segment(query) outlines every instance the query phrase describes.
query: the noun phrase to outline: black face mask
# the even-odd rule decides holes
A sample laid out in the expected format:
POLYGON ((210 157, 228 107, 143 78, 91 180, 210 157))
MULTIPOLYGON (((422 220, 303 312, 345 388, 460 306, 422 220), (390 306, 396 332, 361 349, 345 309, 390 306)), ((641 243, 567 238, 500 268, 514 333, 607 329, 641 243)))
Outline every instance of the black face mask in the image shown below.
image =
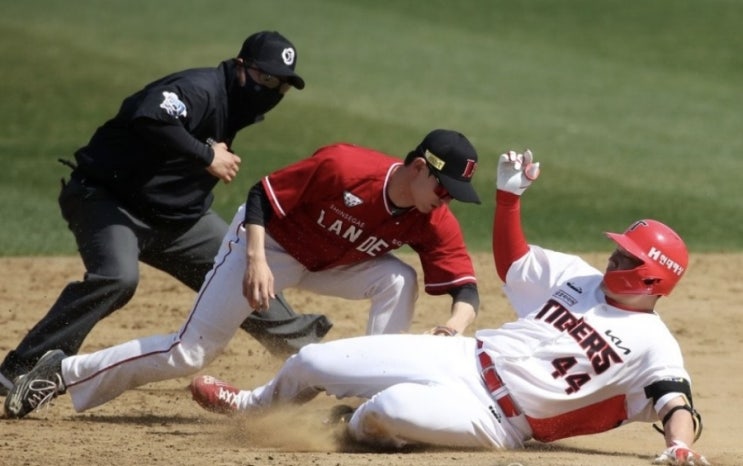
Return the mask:
POLYGON ((284 94, 280 93, 278 89, 270 89, 255 82, 246 71, 246 81, 244 85, 240 86, 236 78, 230 97, 230 118, 233 128, 237 130, 261 120, 263 115, 275 107, 282 99, 284 94))

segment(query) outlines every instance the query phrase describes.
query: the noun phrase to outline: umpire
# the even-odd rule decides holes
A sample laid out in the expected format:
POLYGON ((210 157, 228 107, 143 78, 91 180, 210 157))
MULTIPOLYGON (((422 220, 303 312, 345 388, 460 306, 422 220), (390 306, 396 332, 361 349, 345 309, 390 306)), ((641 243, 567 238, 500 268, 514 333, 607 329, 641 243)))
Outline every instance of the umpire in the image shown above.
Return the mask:
MULTIPOLYGON (((63 184, 59 199, 62 214, 75 237, 86 271, 83 280, 69 283, 46 315, 5 358, 0 368, 0 393, 20 374, 26 373, 48 349, 61 349, 68 354, 76 354, 88 334, 100 320, 126 304, 134 295, 139 279, 139 261, 166 272, 194 290, 198 290, 212 265, 228 226, 211 208, 214 187, 221 180, 229 184, 239 170, 240 158, 229 149, 238 131, 263 120, 265 114, 277 105, 291 88, 303 89, 306 82, 295 72, 297 53, 291 42, 276 31, 263 31, 248 36, 236 58, 225 60, 215 68, 190 69, 165 76, 124 100, 116 116, 99 127, 88 144, 75 153, 76 163, 61 161, 73 168, 69 181, 63 184)), ((319 341, 333 325, 322 315, 298 315, 279 294, 268 310, 250 316, 241 326, 274 354, 287 354, 308 343, 319 341)))

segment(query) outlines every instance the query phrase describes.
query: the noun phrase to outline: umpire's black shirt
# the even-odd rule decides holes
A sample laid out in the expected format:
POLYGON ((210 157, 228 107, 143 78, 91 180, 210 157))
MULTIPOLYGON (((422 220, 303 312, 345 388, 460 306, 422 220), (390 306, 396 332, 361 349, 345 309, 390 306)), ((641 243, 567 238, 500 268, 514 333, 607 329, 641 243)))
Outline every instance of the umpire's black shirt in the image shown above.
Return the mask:
POLYGON ((214 152, 205 141, 210 138, 230 145, 239 129, 262 120, 263 114, 279 102, 278 96, 270 107, 257 102, 254 110, 236 81, 235 60, 227 60, 215 68, 190 69, 172 74, 154 82, 124 100, 116 116, 97 129, 87 146, 80 148, 75 154, 78 166, 77 174, 85 178, 86 182, 104 187, 132 212, 150 221, 173 222, 188 222, 196 220, 208 210, 213 200, 212 190, 219 180, 206 170, 213 160, 214 152))

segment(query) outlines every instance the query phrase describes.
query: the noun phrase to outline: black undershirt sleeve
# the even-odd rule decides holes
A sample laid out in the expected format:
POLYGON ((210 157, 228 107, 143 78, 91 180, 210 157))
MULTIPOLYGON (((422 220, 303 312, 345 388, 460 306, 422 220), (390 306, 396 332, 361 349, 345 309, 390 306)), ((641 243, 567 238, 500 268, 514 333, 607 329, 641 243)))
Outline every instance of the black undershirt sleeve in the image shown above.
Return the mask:
POLYGON ((469 283, 456 288, 451 289, 449 292, 455 302, 462 301, 471 304, 475 310, 476 315, 479 311, 479 304, 480 306, 479 294, 476 283, 469 283))
POLYGON ((261 182, 259 181, 250 189, 246 203, 244 224, 251 224, 265 226, 269 221, 273 213, 273 211, 265 191, 261 182))
POLYGON ((214 156, 213 149, 204 141, 200 141, 194 137, 181 124, 167 124, 148 118, 136 118, 131 124, 133 131, 142 137, 149 143, 156 147, 161 147, 163 150, 181 155, 189 156, 199 160, 206 168, 212 163, 214 156))

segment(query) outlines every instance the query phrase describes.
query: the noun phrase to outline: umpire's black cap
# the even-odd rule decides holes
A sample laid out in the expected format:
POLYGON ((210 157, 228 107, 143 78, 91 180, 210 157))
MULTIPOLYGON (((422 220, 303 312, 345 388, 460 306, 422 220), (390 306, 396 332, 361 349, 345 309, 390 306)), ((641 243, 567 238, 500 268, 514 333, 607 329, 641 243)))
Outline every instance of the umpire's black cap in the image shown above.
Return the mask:
POLYGON ((286 77, 288 82, 297 89, 304 89, 305 81, 294 71, 297 60, 297 51, 291 42, 279 33, 275 31, 262 31, 250 35, 244 42, 238 56, 254 65, 266 73, 281 77, 286 77))

